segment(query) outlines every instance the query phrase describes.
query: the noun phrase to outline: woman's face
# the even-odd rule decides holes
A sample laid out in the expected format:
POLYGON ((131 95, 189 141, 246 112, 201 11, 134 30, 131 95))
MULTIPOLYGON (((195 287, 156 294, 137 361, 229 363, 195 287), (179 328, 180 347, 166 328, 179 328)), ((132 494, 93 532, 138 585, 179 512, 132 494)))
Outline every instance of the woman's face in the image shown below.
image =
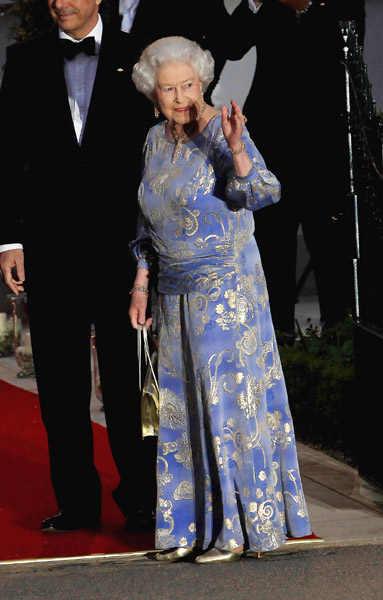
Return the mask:
POLYGON ((162 113, 168 120, 180 125, 186 124, 195 120, 201 107, 203 102, 202 93, 202 86, 193 67, 184 62, 175 62, 163 66, 158 70, 155 91, 155 102, 162 113))

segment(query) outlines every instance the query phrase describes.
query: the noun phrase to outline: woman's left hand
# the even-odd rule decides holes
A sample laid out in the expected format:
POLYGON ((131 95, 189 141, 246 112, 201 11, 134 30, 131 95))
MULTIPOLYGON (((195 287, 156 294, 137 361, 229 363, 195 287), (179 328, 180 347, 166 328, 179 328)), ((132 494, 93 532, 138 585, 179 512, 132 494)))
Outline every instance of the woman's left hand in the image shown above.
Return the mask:
POLYGON ((240 146, 243 130, 243 124, 246 120, 238 104, 232 99, 231 102, 232 110, 230 116, 227 106, 222 106, 222 129, 229 148, 236 149, 240 146))

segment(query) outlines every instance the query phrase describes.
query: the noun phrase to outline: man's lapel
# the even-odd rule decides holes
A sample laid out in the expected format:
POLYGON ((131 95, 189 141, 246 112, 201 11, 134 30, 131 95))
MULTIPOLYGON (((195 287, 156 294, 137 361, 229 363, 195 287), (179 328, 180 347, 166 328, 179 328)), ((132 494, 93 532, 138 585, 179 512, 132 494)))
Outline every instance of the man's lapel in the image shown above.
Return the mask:
MULTIPOLYGON (((50 50, 45 56, 47 73, 45 79, 47 87, 46 100, 51 103, 51 107, 56 115, 56 125, 62 138, 62 143, 78 146, 78 144, 68 100, 68 93, 65 79, 62 55, 60 49, 58 32, 57 28, 48 34, 50 50)), ((53 124, 47 124, 49 127, 53 124)))
POLYGON ((110 88, 109 83, 114 56, 113 49, 114 45, 113 31, 104 23, 100 54, 92 94, 82 138, 82 148, 84 148, 89 138, 100 123, 100 119, 105 118, 105 100, 112 91, 110 88))
POLYGON ((131 73, 134 65, 146 44, 144 40, 118 31, 104 23, 100 55, 87 118, 83 134, 81 147, 86 153, 86 148, 92 147, 97 139, 107 132, 109 126, 108 111, 112 111, 116 105, 121 105, 116 99, 120 100, 123 93, 126 101, 132 100, 138 95, 131 79, 131 73), (127 93, 127 89, 131 89, 131 93, 127 93))

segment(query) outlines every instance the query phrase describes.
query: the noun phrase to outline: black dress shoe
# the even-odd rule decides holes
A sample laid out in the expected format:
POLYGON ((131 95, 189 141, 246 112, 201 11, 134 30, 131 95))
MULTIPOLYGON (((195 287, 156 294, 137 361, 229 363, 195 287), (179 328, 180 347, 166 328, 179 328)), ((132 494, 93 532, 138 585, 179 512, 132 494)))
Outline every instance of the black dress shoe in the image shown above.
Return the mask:
POLYGON ((147 532, 154 531, 155 527, 155 513, 153 509, 147 508, 141 508, 139 509, 131 510, 126 518, 126 529, 132 532, 147 532))
POLYGON ((100 520, 98 516, 82 514, 81 515, 74 513, 61 510, 54 516, 44 519, 41 525, 41 530, 44 532, 65 532, 72 531, 83 528, 90 528, 99 526, 100 520))

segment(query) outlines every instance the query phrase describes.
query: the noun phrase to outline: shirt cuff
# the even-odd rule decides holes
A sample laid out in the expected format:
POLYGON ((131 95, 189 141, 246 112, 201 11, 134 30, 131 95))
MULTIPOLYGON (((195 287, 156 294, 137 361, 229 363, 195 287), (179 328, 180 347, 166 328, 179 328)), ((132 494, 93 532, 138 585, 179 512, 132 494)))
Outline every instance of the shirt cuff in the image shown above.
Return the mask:
POLYGON ((12 243, 14 244, 8 244, 0 245, 0 253, 6 251, 17 249, 21 249, 22 251, 23 247, 22 244, 16 243, 12 243))

